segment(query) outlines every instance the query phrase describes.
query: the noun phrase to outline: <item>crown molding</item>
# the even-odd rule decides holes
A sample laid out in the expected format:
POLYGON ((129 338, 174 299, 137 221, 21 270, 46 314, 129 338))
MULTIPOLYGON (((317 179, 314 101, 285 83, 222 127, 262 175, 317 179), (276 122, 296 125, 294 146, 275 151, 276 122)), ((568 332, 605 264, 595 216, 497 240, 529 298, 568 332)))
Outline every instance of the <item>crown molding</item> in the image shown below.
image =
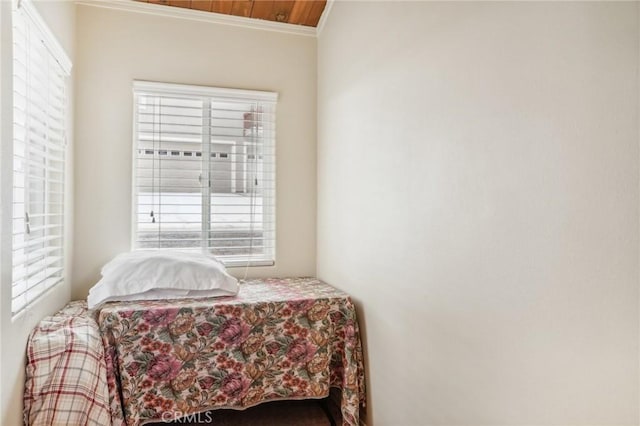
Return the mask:
POLYGON ((325 26, 330 13, 333 6, 336 0, 327 0, 327 2, 324 9, 317 26, 316 31, 316 37, 320 36, 325 26))
MULTIPOLYGON (((203 11, 128 0, 76 0, 76 4, 131 12, 142 13, 172 18, 182 19, 226 25, 266 31, 271 31, 303 36, 316 37, 317 32, 316 28, 286 23, 275 22, 271 21, 203 11)), ((326 13, 326 8, 322 16, 326 13)))

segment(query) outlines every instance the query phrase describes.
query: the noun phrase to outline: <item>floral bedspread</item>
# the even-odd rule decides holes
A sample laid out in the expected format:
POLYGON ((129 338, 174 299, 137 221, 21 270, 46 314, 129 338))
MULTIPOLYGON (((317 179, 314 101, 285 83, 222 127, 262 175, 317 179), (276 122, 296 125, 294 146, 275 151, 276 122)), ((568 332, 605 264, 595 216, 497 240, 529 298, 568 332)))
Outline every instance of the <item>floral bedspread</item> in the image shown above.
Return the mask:
POLYGON ((360 406, 365 402, 364 375, 361 343, 353 304, 346 294, 314 278, 251 280, 241 284, 238 296, 220 298, 108 303, 95 312, 105 346, 109 392, 113 425, 136 425, 175 418, 216 408, 246 408, 266 401, 288 399, 323 398, 328 396, 330 386, 342 390, 341 408, 344 425, 358 426, 360 406))

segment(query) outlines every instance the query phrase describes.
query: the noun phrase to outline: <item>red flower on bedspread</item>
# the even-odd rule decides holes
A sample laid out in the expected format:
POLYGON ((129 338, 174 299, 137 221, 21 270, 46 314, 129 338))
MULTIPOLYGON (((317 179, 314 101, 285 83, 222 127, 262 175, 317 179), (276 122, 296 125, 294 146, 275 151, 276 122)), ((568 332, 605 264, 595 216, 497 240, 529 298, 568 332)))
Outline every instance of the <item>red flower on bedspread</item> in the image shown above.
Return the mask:
POLYGON ((229 398, 235 399, 241 397, 245 393, 248 388, 250 381, 241 374, 236 372, 235 372, 228 375, 223 379, 221 389, 229 398))
POLYGON ((148 365, 147 370, 148 376, 157 381, 168 381, 174 379, 178 374, 182 366, 181 362, 171 355, 161 353, 151 360, 148 365))
POLYGON ((242 322, 242 320, 238 318, 232 318, 228 320, 221 326, 219 336, 225 343, 236 345, 241 343, 246 338, 249 333, 250 329, 248 325, 242 322))
POLYGON ((281 344, 275 341, 272 341, 266 345, 266 350, 269 355, 273 355, 280 351, 281 346, 282 348, 281 344))
POLYGON ((292 301, 288 302, 288 305, 291 310, 295 312, 306 311, 314 304, 313 300, 295 300, 297 301, 292 301))
POLYGON ((216 380, 212 377, 208 376, 207 377, 203 377, 197 380, 200 386, 203 390, 207 390, 211 388, 214 384, 216 380))
POLYGON ((127 364, 126 371, 132 376, 137 376, 137 375, 140 370, 140 363, 136 362, 133 362, 128 365, 127 364))
POLYGON ((144 312, 143 315, 144 320, 148 323, 148 325, 153 327, 158 326, 163 326, 168 324, 172 322, 176 317, 178 313, 178 309, 152 309, 144 312))
POLYGON ((288 359, 294 363, 305 363, 309 361, 317 351, 317 347, 309 342, 303 338, 298 338, 293 341, 290 345, 287 351, 286 355, 288 359))
POLYGON ((212 324, 206 322, 196 326, 197 331, 200 336, 209 336, 214 328, 212 324))

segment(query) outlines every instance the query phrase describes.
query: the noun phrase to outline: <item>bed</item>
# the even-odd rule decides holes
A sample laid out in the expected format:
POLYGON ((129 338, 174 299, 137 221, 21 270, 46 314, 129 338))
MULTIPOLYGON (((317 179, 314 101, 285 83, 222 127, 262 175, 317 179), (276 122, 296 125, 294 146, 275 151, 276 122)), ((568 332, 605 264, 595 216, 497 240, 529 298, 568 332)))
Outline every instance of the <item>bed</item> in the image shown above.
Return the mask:
POLYGON ((354 307, 348 295, 314 278, 251 279, 243 283, 237 296, 211 299, 189 299, 166 301, 112 302, 91 313, 98 326, 104 349, 111 421, 113 425, 133 426, 162 421, 218 408, 244 409, 267 401, 316 398, 327 398, 331 387, 341 390, 340 405, 343 425, 358 426, 360 408, 364 405, 365 397, 362 349, 354 307))

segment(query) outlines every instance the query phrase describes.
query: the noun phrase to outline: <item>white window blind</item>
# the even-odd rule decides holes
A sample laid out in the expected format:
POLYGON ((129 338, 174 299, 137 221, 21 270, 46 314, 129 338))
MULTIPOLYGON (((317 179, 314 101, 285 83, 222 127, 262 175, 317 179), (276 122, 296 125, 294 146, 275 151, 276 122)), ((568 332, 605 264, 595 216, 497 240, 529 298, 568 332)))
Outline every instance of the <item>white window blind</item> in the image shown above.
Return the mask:
POLYGON ((66 78, 69 73, 71 64, 31 4, 21 0, 13 12, 13 202, 12 259, 12 314, 20 312, 47 290, 64 280, 64 253, 63 244, 64 222, 64 182, 66 131, 66 78))
POLYGON ((275 114, 277 97, 275 93, 145 82, 134 82, 134 150, 133 245, 139 249, 172 248, 187 250, 200 250, 213 254, 228 266, 271 265, 275 262, 275 114))

